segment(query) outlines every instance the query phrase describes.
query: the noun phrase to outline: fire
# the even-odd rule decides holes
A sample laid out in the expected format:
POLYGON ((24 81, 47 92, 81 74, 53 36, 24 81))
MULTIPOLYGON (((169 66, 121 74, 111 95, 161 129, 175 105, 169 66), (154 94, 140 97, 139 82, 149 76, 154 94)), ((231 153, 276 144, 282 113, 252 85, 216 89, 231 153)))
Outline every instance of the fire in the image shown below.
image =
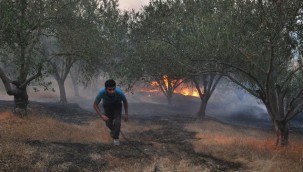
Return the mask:
POLYGON ((158 87, 159 86, 158 82, 154 81, 152 81, 151 86, 158 87))
POLYGON ((193 89, 185 87, 185 88, 178 89, 173 92, 175 93, 179 93, 183 95, 188 96, 199 97, 199 93, 197 89, 195 88, 193 89))
POLYGON ((187 89, 183 89, 185 90, 181 90, 181 94, 186 95, 184 96, 188 96, 190 93, 191 92, 187 89))
MULTIPOLYGON (((174 93, 178 93, 183 95, 188 96, 200 97, 199 94, 198 90, 195 88, 191 88, 182 83, 178 88, 174 90, 174 93)), ((164 75, 162 79, 164 81, 166 88, 169 86, 169 78, 167 75, 164 75)), ((159 87, 159 83, 156 81, 152 81, 150 85, 154 87, 159 87)), ((170 80, 171 83, 170 84, 172 85, 176 84, 177 80, 170 80)), ((159 90, 158 90, 151 89, 146 92, 159 92, 159 90)), ((182 82, 182 81, 183 80, 179 81, 182 82)))
MULTIPOLYGON (((169 77, 166 75, 165 74, 162 78, 162 79, 164 82, 166 87, 168 87, 168 83, 169 77)), ((151 86, 158 87, 159 85, 160 84, 156 81, 152 81, 151 86)), ((177 81, 175 80, 173 80, 172 79, 171 84, 173 84, 177 81)))
POLYGON ((195 89, 192 95, 192 96, 196 97, 200 97, 199 92, 196 90, 195 89))

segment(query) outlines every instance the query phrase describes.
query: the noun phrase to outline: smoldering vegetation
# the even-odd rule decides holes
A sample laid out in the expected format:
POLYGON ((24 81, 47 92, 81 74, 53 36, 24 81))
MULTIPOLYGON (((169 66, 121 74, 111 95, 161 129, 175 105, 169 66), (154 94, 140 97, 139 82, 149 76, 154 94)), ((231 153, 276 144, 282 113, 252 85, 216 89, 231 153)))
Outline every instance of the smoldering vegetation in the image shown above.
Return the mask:
MULTIPOLYGON (((226 80, 222 80, 219 84, 210 99, 207 106, 206 111, 207 116, 215 118, 219 120, 230 124, 255 128, 260 128, 270 130, 273 128, 271 120, 262 102, 252 96, 242 89, 231 83, 226 83, 226 80)), ((185 96, 181 94, 174 94, 172 101, 172 106, 168 105, 167 100, 163 93, 147 84, 137 84, 141 87, 136 87, 130 91, 126 91, 126 95, 130 106, 130 115, 142 118, 153 118, 156 116, 162 117, 174 115, 178 115, 185 118, 195 118, 201 102, 200 98, 191 96, 185 96), (152 92, 148 92, 148 90, 155 90, 152 92)), ((73 85, 70 77, 68 77, 65 84, 67 98, 69 103, 75 103, 80 107, 90 112, 94 113, 92 106, 94 99, 98 92, 104 85, 106 78, 101 77, 85 87, 79 83, 79 96, 75 96, 74 86, 73 85)), ((58 86, 50 77, 49 81, 53 83, 46 92, 43 87, 33 85, 28 88, 29 98, 32 101, 58 103, 60 95, 58 86), (33 90, 40 90, 37 92, 33 90)), ((302 131, 303 127, 302 121, 303 115, 298 115, 291 121, 290 125, 291 129, 298 132, 302 131)), ((12 100, 12 97, 8 96, 4 93, 1 93, 1 99, 8 100, 12 100)), ((125 89, 123 85, 121 89, 125 89)))
MULTIPOLYGON (((242 89, 231 83, 226 84, 226 80, 222 80, 219 84, 210 99, 207 106, 206 111, 207 116, 215 118, 223 122, 235 125, 251 127, 252 128, 260 128, 270 130, 274 128, 265 107, 261 101, 255 98, 242 89)), ((129 111, 132 116, 149 119, 157 117, 162 117, 174 115, 186 118, 195 118, 201 102, 200 98, 189 96, 185 96, 181 94, 174 94, 172 107, 168 105, 167 100, 163 93, 158 88, 158 91, 148 92, 148 90, 154 90, 156 89, 147 84, 137 84, 141 87, 136 87, 130 91, 127 91, 126 94, 130 107, 129 111)), ((75 96, 74 86, 70 77, 68 77, 65 84, 67 98, 69 103, 73 104, 82 108, 90 112, 94 113, 92 106, 94 100, 97 93, 104 85, 106 78, 101 77, 88 85, 84 86, 78 82, 79 96, 75 96)), ((52 83, 46 91, 40 85, 31 85, 28 89, 30 101, 45 102, 51 102, 55 104, 59 102, 60 95, 58 86, 52 78, 50 78, 45 80, 52 83)), ((294 131, 299 132, 303 131, 303 115, 298 115, 290 122, 290 128, 294 131)), ((2 100, 11 100, 14 98, 2 92, 1 97, 2 100)), ((121 89, 125 89, 123 85, 121 89)), ((13 102, 10 106, 13 107, 13 102)))
MULTIPOLYGON (((255 99, 241 90, 221 84, 214 93, 207 108, 207 117, 202 121, 197 121, 196 114, 200 104, 200 98, 175 94, 173 98, 173 104, 169 106, 165 97, 160 91, 151 93, 138 90, 126 93, 130 106, 130 122, 122 124, 121 147, 114 147, 107 128, 92 109, 92 104, 98 91, 103 86, 104 78, 93 86, 85 87, 80 86, 80 96, 74 96, 73 86, 69 78, 66 83, 66 90, 69 103, 64 105, 58 103, 59 99, 58 88, 53 84, 51 91, 42 91, 36 92, 29 89, 30 101, 29 105, 30 113, 26 118, 19 118, 12 113, 13 102, 10 97, 0 103, 1 154, 0 161, 2 171, 122 171, 254 171, 302 171, 302 164, 303 142, 300 131, 296 132, 291 131, 291 145, 284 148, 274 146, 275 137, 264 107, 255 99)), ((143 89, 151 89, 147 87, 143 89)))
POLYGON ((274 134, 270 131, 241 127, 226 124, 208 117, 202 121, 197 121, 193 118, 176 115, 157 115, 146 118, 145 114, 132 116, 128 123, 122 122, 121 146, 113 146, 108 130, 103 122, 95 114, 77 107, 72 104, 65 105, 63 109, 61 104, 31 102, 31 113, 25 118, 17 117, 5 106, 0 106, 0 129, 1 133, 0 152, 0 171, 7 171, 135 171, 282 171, 302 171, 302 165, 303 141, 301 135, 291 133, 291 145, 283 148, 274 146, 274 134))

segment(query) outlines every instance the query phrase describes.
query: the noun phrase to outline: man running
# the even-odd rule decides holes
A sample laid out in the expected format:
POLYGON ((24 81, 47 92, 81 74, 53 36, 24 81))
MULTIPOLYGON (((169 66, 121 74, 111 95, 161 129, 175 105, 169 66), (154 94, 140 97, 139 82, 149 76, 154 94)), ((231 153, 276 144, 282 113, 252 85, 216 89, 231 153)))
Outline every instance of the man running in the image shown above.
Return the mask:
POLYGON ((129 121, 128 120, 128 103, 126 98, 122 90, 121 89, 116 87, 116 82, 112 79, 110 79, 105 82, 105 88, 100 89, 99 93, 98 94, 95 99, 94 104, 93 106, 99 116, 106 122, 106 126, 110 129, 110 134, 113 139, 113 144, 116 145, 120 145, 119 138, 120 131, 121 125, 122 103, 123 102, 125 113, 125 122, 129 121), (100 103, 103 98, 103 102, 104 113, 101 112, 99 107, 99 103, 100 103))

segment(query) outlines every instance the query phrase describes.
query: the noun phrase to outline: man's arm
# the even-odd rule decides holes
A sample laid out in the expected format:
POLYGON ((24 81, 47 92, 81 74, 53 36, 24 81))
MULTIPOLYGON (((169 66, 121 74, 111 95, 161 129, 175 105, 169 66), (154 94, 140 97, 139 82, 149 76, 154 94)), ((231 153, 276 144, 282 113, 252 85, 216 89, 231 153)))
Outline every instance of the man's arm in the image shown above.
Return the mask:
POLYGON ((108 117, 104 114, 102 113, 97 103, 96 102, 95 100, 93 106, 95 110, 102 120, 103 118, 104 121, 108 121, 108 117))
POLYGON ((123 102, 125 113, 125 119, 124 119, 126 123, 128 120, 128 103, 126 99, 123 101, 123 102))

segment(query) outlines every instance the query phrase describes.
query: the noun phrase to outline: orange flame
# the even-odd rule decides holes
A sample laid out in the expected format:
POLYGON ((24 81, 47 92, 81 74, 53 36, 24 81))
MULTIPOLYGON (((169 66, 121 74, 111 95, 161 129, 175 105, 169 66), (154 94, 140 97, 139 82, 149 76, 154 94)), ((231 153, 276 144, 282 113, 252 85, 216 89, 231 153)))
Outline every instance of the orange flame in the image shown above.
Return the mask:
POLYGON ((198 90, 196 88, 192 89, 187 87, 184 88, 175 90, 174 93, 179 93, 186 96, 200 97, 199 94, 198 90))
POLYGON ((158 87, 159 86, 158 82, 154 81, 152 81, 151 86, 158 87))
MULTIPOLYGON (((183 95, 188 96, 200 97, 199 94, 198 90, 195 88, 190 88, 185 85, 186 84, 181 84, 178 88, 174 90, 174 93, 178 93, 183 95)), ((169 78, 167 75, 164 75, 163 78, 162 78, 164 82, 166 87, 168 87, 169 83, 168 84, 169 78)), ((156 81, 152 81, 150 85, 154 87, 159 87, 159 83, 156 81)), ((178 81, 176 80, 172 80, 170 81, 171 83, 169 84, 173 85, 178 81)), ((146 92, 155 92, 155 90, 151 91, 150 89, 149 91, 146 92)), ((182 80, 181 81, 182 83, 182 80)))

